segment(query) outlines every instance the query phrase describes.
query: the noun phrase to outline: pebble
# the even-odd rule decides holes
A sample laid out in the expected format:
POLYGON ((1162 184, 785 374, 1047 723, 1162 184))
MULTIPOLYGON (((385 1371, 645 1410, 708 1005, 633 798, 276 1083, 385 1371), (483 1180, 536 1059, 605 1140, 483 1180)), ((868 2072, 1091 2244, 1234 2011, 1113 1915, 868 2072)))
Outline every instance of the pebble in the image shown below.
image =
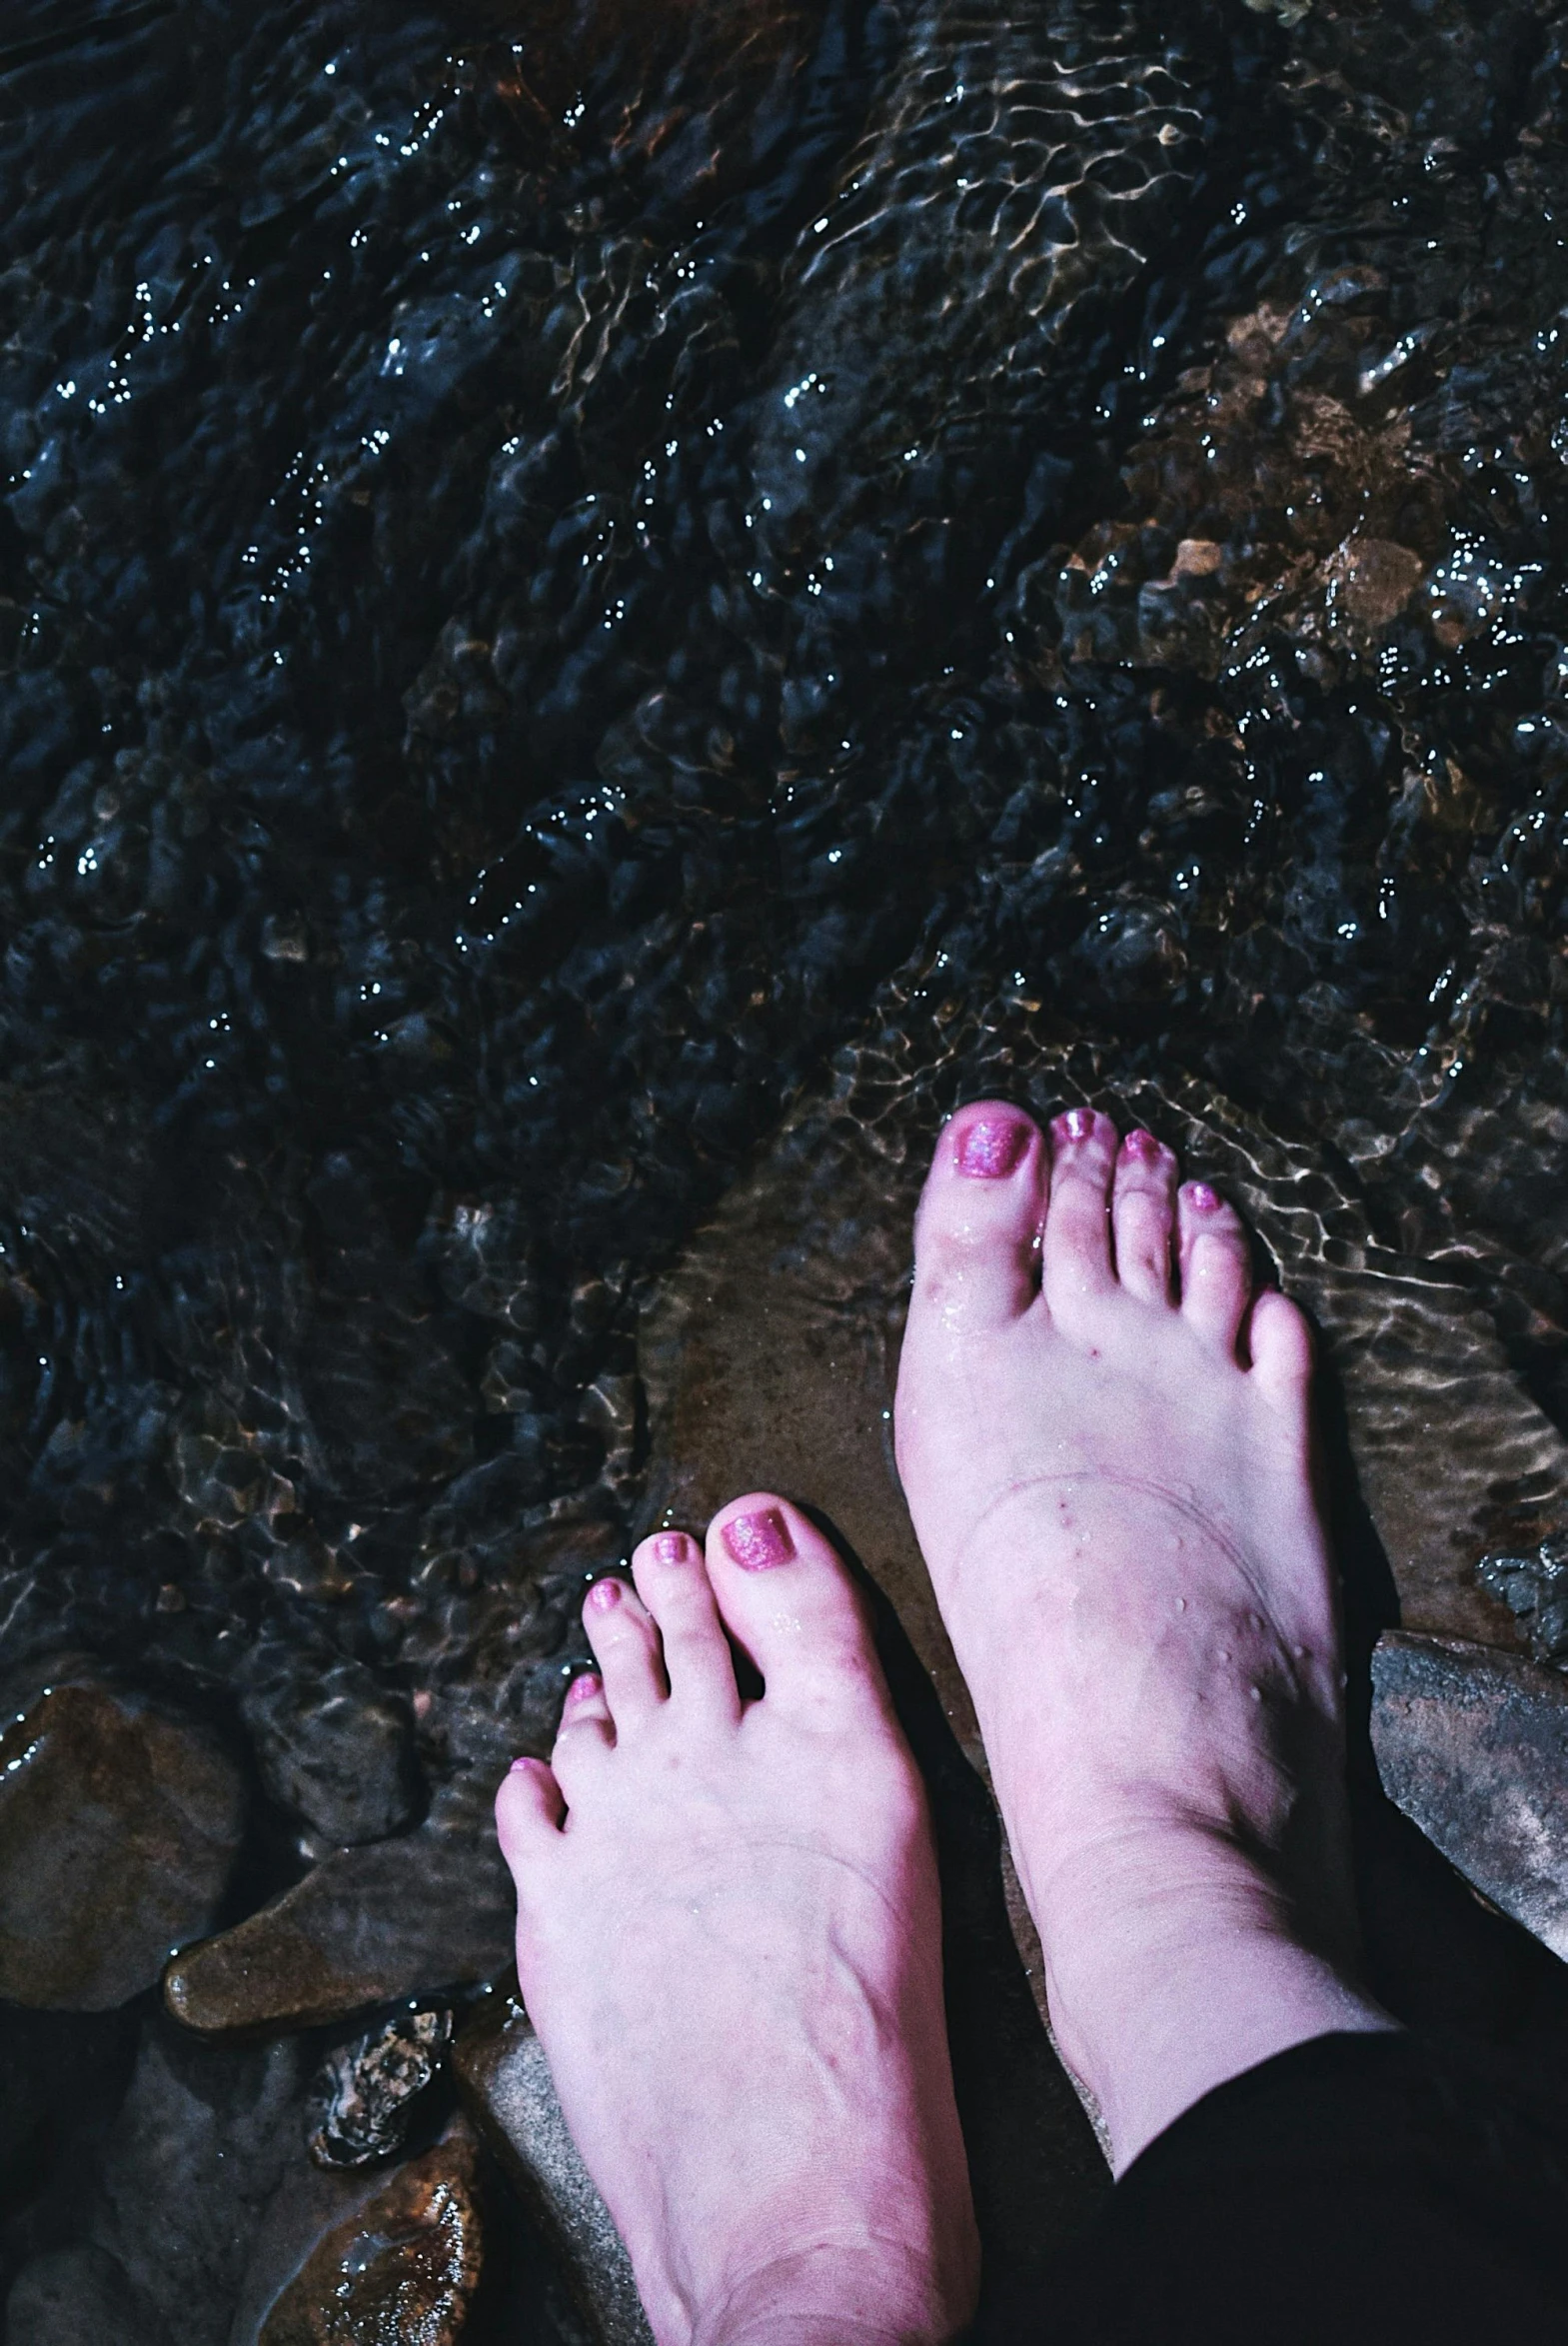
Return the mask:
POLYGON ((325 2234, 275 2300, 261 2327, 259 2346, 456 2346, 482 2273, 483 2230, 478 2187, 478 2143, 465 2123, 459 2119, 432 2150, 402 2166, 375 2196, 325 2234))
POLYGON ((308 2144, 313 2159, 323 2168, 351 2170, 389 2156, 401 2147, 417 2101, 439 2074, 452 2031, 451 2013, 441 2008, 403 2012, 330 2054, 314 2082, 313 2095, 322 2113, 308 2144))
POLYGON ((226 1754, 203 1732, 89 1680, 48 1686, 0 1735, 0 1996, 25 2005, 96 2012, 120 2004, 156 1982, 170 1950, 210 1929, 239 1848, 244 1816, 241 1778, 226 1754))
POLYGON ((468 1784, 438 1798, 426 1823, 403 1837, 334 1852, 281 1896, 239 1924, 181 1955, 165 1973, 164 1996, 176 2019, 203 2033, 296 2029, 339 2022, 366 2008, 486 1980, 503 1970, 511 1958, 515 1916, 514 1892, 495 1841, 488 1794, 481 1802, 468 1784))

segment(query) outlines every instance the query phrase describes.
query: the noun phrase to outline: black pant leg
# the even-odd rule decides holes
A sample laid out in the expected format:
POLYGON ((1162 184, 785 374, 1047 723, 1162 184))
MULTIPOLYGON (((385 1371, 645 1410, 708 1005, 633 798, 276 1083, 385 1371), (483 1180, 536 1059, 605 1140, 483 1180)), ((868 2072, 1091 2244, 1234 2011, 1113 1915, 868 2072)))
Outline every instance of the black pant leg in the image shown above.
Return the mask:
POLYGON ((1222 2085, 1182 2116, 1130 2166, 1090 2231, 1057 2261, 1039 2309, 1038 2346, 1568 2346, 1568 2115, 1533 2092, 1528 2078, 1473 2054, 1393 2033, 1328 2035, 1297 2047, 1222 2085))

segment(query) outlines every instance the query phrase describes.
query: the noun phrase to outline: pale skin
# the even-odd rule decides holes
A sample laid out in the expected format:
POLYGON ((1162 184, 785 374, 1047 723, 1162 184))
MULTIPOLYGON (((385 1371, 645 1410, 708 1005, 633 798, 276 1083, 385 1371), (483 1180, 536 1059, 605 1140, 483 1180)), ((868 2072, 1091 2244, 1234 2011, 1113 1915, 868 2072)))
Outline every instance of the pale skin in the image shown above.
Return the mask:
MULTIPOLYGON (((1235 1213, 1149 1137, 1075 1110, 1043 1132, 1006 1103, 964 1109, 941 1134, 916 1221, 916 1267, 895 1410, 898 1464, 922 1551, 978 1715, 1008 1836, 1042 1943, 1056 2039, 1103 2114, 1119 2169, 1202 2094, 1272 2054, 1325 2032, 1393 2025, 1354 1979, 1354 1917, 1345 1859, 1340 1660, 1333 1578, 1313 1483, 1308 1328, 1281 1293, 1254 1290, 1246 1235, 1235 1213)), ((859 1597, 830 1545, 778 1493, 752 1492, 721 1511, 705 1540, 661 1532, 636 1550, 632 1580, 597 1583, 584 1608, 597 1669, 574 1684, 551 1763, 519 1761, 497 1799, 500 1837, 519 1889, 519 1977, 577 2142, 623 2234, 659 2346, 938 2346, 972 2315, 979 2261, 943 2030, 936 1875, 920 1782, 893 1716, 859 1597), (766 1691, 742 1698, 731 1641, 756 1663, 766 1691)))

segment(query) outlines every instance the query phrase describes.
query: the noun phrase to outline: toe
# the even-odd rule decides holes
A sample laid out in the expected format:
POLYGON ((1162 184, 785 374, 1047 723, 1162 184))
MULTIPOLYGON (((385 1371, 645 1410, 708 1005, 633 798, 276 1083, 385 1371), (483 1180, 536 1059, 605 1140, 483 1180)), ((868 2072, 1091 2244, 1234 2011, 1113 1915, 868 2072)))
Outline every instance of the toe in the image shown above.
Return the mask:
POLYGON ((1276 1288, 1263 1288, 1254 1297, 1247 1320, 1247 1348, 1257 1380, 1266 1390, 1282 1399, 1296 1400, 1303 1397, 1313 1374, 1314 1350, 1311 1328, 1300 1309, 1276 1288))
POLYGON ((587 1768, 592 1768, 596 1758, 614 1750, 616 1739, 615 1728, 599 1672, 587 1670, 574 1678, 568 1687, 550 1763, 569 1806, 575 1802, 587 1768))
POLYGON ((666 1529, 644 1540, 633 1554, 633 1569, 638 1591, 662 1638, 664 1669, 673 1700, 736 1717, 741 1707, 733 1657, 701 1546, 689 1533, 666 1529))
POLYGON ((707 1546, 709 1572, 726 1625, 762 1674, 769 1704, 817 1716, 867 1704, 886 1716, 889 1701, 862 1602, 836 1552, 800 1511, 777 1495, 758 1491, 730 1503, 711 1524, 707 1546))
POLYGON ((526 1757, 516 1760, 497 1793, 495 1810, 498 1838, 507 1863, 521 1889, 530 1866, 541 1861, 559 1839, 566 1804, 553 1770, 542 1760, 526 1757))
POLYGON ((622 1580, 613 1576, 598 1580, 588 1591, 583 1608, 584 1626, 599 1669, 605 1701, 619 1735, 663 1704, 668 1691, 661 1657, 659 1631, 639 1596, 622 1580))
POLYGON ((1251 1298, 1250 1248, 1245 1230, 1233 1208, 1204 1181, 1184 1182, 1178 1193, 1178 1225, 1182 1316, 1194 1330, 1230 1357, 1236 1357, 1240 1329, 1251 1298))
POLYGON ((1116 1271, 1121 1287, 1142 1302, 1169 1302, 1171 1295, 1171 1238, 1175 1215, 1175 1156, 1146 1131, 1133 1130, 1125 1136, 1116 1160, 1111 1206, 1116 1271))
POLYGON ((1042 1238, 1042 1292, 1052 1316, 1070 1318, 1076 1306, 1112 1291, 1115 1283, 1110 1250, 1109 1200, 1119 1136, 1111 1120, 1087 1108, 1073 1108, 1052 1123, 1049 1197, 1042 1238))
POLYGON ((1000 1325, 1018 1317, 1035 1297, 1038 1275, 1037 1241, 1045 1175, 1045 1147, 1038 1129, 1023 1112, 1002 1102, 981 1102, 959 1111, 941 1133, 916 1218, 913 1312, 931 1312, 962 1326, 1000 1325))

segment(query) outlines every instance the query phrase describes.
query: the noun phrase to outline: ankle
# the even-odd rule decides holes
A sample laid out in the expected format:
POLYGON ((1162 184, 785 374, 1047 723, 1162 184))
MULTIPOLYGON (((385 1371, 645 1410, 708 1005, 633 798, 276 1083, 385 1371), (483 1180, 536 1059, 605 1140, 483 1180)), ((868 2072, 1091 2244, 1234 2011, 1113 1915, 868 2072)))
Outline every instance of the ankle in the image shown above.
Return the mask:
POLYGON ((694 2319, 690 2346, 943 2346, 965 2326, 972 2309, 973 2287, 946 2292, 928 2264, 901 2243, 870 2241, 850 2249, 831 2242, 780 2257, 733 2288, 694 2319))
POLYGON ((1195 1827, 1166 1827, 1154 1834, 1126 1835, 1052 1871, 1035 1908, 1041 1931, 1053 2028, 1065 2059, 1093 2095, 1110 2136, 1117 2172, 1202 2095, 1278 2053, 1324 2033, 1392 2028, 1395 2023, 1356 1982, 1347 1962, 1322 1951, 1329 1931, 1309 1929, 1274 1874, 1223 1837, 1195 1827))

